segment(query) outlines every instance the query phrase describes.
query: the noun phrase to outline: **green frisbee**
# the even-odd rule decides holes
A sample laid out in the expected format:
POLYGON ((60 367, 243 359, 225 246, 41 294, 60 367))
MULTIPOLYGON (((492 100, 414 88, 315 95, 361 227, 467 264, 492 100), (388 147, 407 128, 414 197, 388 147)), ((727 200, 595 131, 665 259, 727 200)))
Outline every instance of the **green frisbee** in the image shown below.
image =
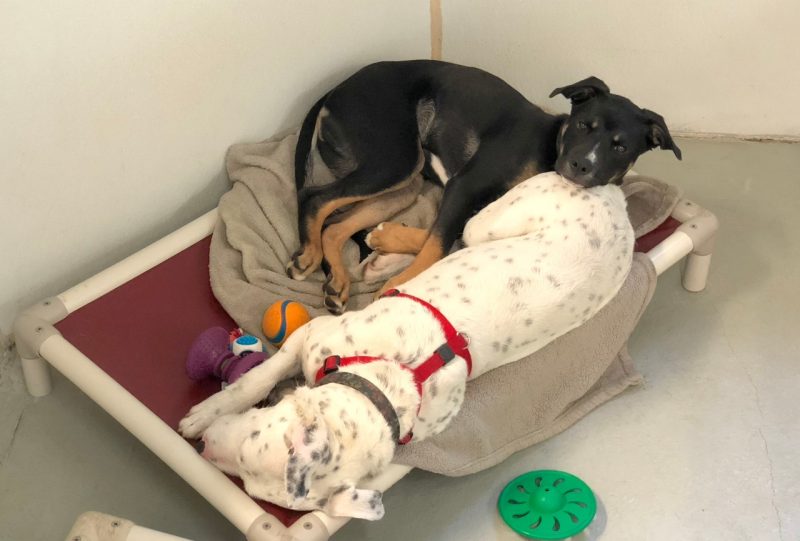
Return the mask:
POLYGON ((577 534, 586 528, 594 518, 597 507, 596 500, 592 491, 582 480, 568 473, 555 470, 537 470, 521 475, 510 482, 501 493, 498 502, 499 513, 505 522, 517 533, 529 538, 546 540, 566 538, 577 534))

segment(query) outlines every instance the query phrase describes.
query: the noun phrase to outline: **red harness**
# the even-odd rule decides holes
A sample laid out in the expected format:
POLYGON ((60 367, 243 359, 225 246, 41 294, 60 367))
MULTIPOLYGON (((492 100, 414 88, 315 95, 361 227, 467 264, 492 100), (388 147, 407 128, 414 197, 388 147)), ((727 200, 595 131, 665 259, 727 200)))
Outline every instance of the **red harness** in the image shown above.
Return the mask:
MULTIPOLYGON (((439 323, 444 333, 446 342, 436 349, 430 357, 420 365, 413 369, 403 365, 399 365, 412 373, 420 398, 422 395, 422 386, 429 377, 457 356, 463 358, 466 363, 468 377, 472 369, 472 360, 468 347, 469 341, 466 336, 458 332, 441 312, 431 304, 419 298, 392 289, 383 294, 382 297, 400 297, 412 300, 424 306, 439 323)), ((361 356, 341 357, 333 354, 325 359, 322 366, 317 372, 315 381, 318 382, 326 375, 336 371, 341 367, 356 364, 363 364, 384 359, 380 357, 368 356, 361 356)), ((409 433, 398 443, 405 444, 411 440, 413 434, 409 433)))

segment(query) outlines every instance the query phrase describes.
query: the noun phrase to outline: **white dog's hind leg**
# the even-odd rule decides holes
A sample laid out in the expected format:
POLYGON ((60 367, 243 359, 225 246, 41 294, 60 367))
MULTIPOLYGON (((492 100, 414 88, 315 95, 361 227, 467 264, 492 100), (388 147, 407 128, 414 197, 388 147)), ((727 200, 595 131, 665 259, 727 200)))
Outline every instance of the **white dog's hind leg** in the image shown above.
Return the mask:
POLYGON ((560 177, 555 173, 544 173, 531 180, 524 181, 507 192, 501 197, 488 205, 466 223, 462 239, 467 246, 471 246, 500 239, 522 236, 537 230, 542 211, 540 197, 534 194, 534 182, 540 183, 546 181, 550 175, 556 183, 560 177))
POLYGON ((223 415, 243 412, 265 398, 278 382, 300 373, 302 361, 302 350, 310 325, 306 324, 295 331, 276 354, 249 371, 234 383, 200 403, 194 406, 179 424, 179 432, 187 438, 196 438, 217 418, 223 415))

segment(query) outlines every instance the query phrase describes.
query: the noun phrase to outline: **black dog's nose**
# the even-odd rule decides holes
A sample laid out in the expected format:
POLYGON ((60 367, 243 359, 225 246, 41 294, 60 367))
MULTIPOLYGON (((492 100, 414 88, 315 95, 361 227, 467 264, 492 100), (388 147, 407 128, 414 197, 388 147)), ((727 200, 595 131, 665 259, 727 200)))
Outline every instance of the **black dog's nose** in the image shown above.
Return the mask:
POLYGON ((205 443, 203 439, 201 439, 196 442, 195 441, 194 447, 198 454, 202 454, 202 451, 203 453, 205 447, 205 443))
POLYGON ((592 171, 592 164, 586 159, 580 158, 582 159, 573 159, 568 162, 569 167, 571 172, 572 173, 578 176, 582 175, 586 175, 592 171))

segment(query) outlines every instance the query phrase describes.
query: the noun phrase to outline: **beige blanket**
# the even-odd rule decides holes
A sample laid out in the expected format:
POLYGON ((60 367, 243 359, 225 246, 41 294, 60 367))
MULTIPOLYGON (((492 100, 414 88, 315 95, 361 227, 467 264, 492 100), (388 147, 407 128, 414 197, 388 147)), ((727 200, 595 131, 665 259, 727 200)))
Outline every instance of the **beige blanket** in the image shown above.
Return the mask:
MULTIPOLYGON (((495 465, 512 453, 561 432, 594 408, 641 379, 634 369, 624 345, 651 297, 655 284, 655 273, 647 257, 637 256, 630 274, 619 295, 591 320, 527 358, 488 373, 469 384, 463 408, 451 426, 440 436, 402 448, 396 458, 397 462, 448 475, 464 475, 495 465)), ((293 158, 296 134, 265 142, 232 146, 227 157, 227 172, 234 186, 219 201, 219 220, 211 242, 210 271, 212 289, 222 305, 243 329, 261 337, 260 322, 265 308, 279 299, 293 299, 306 305, 313 316, 326 313, 322 301, 323 274, 318 271, 303 282, 290 280, 283 268, 299 244, 296 225, 297 208, 293 170, 293 158)), ((669 215, 680 194, 675 188, 648 177, 628 176, 624 189, 629 196, 629 214, 638 237, 649 231, 669 215)), ((363 265, 358 262, 358 249, 353 242, 345 247, 345 259, 354 278, 349 308, 356 309, 368 304, 381 283, 363 281, 363 265)), ((439 195, 436 190, 426 189, 412 206, 393 219, 418 227, 428 227, 434 217, 439 195)))

